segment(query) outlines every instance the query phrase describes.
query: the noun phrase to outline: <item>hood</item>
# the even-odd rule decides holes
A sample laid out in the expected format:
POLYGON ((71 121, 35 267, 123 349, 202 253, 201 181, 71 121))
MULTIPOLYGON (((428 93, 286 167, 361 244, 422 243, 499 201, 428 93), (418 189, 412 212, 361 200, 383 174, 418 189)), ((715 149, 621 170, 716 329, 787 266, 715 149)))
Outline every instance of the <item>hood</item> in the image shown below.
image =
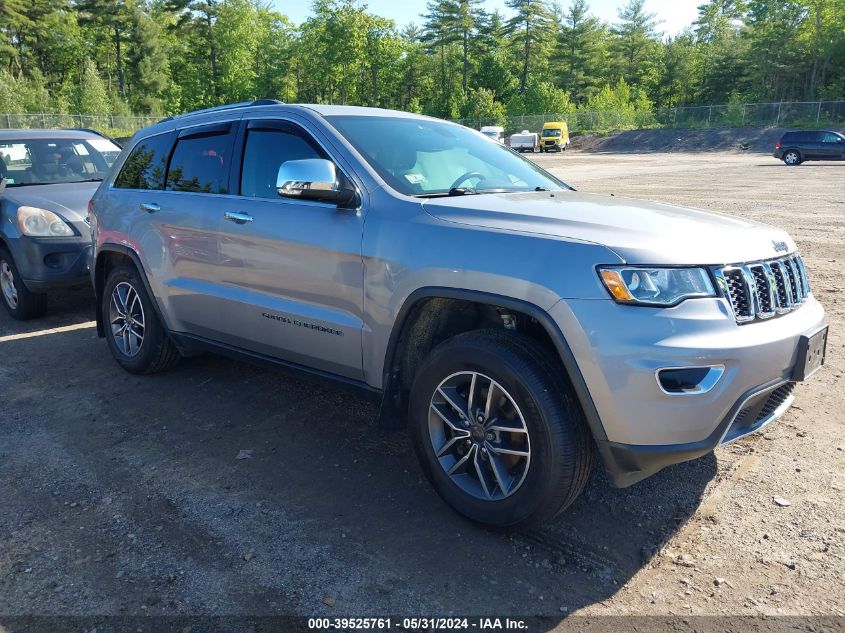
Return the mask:
POLYGON ((86 182, 82 183, 64 183, 44 185, 31 185, 15 187, 7 187, 3 193, 5 199, 19 206, 30 206, 42 208, 55 212, 72 223, 83 222, 87 216, 87 209, 88 201, 92 198, 100 183, 96 182, 86 182))
POLYGON ((716 265, 770 259, 795 250, 797 246, 785 231, 760 223, 726 215, 658 203, 564 190, 566 191, 472 195, 428 199, 424 203, 425 210, 441 220, 485 228, 541 234, 600 244, 610 248, 626 262, 635 264, 716 265))

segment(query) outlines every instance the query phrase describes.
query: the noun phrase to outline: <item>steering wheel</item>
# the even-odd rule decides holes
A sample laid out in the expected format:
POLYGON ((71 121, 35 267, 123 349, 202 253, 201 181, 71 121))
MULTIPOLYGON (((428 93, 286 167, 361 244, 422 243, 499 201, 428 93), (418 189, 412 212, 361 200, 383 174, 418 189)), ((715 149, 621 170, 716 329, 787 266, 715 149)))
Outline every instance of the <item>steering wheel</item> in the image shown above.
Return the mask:
POLYGON ((454 189, 456 188, 465 181, 471 178, 479 178, 479 183, 486 180, 486 176, 480 172, 474 171, 470 171, 465 173, 455 180, 449 189, 454 189))

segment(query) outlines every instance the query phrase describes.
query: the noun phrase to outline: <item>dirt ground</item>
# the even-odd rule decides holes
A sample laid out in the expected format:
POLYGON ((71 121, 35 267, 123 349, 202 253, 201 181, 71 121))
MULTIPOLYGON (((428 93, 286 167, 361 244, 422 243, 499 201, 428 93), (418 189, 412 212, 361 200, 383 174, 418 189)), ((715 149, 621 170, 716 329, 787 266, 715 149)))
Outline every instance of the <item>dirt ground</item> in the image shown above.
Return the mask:
POLYGON ((727 128, 683 129, 673 128, 633 130, 622 131, 600 136, 591 134, 572 137, 572 149, 616 154, 625 153, 728 151, 732 150, 765 153, 769 154, 774 151, 775 143, 789 128, 746 126, 747 127, 727 128))
POLYGON ((119 370, 92 326, 91 292, 66 292, 53 299, 48 317, 24 324, 0 316, 0 614, 214 614, 437 615, 553 615, 552 626, 567 614, 788 614, 845 615, 845 432, 843 267, 845 263, 845 164, 811 164, 789 169, 767 155, 742 153, 602 154, 570 152, 535 159, 579 189, 718 210, 786 227, 798 242, 831 325, 827 364, 809 383, 798 385, 795 406, 777 424, 701 459, 673 467, 627 490, 612 489, 598 468, 582 498, 552 525, 522 536, 503 535, 477 529, 449 511, 423 479, 405 434, 381 435, 375 427, 375 406, 333 387, 212 356, 189 359, 165 375, 136 378, 119 370), (786 508, 772 502, 775 494, 791 502, 786 508), (250 459, 236 459, 242 449, 253 451, 250 459))

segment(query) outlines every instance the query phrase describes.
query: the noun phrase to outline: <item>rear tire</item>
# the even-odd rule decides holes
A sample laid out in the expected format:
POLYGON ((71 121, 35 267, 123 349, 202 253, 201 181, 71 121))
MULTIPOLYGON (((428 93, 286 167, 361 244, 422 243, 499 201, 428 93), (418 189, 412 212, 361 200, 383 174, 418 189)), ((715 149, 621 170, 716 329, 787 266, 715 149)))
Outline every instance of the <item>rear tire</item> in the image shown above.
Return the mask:
POLYGON ((561 365, 532 339, 516 333, 493 329, 473 331, 455 336, 438 346, 426 357, 415 376, 410 399, 409 413, 412 441, 425 474, 442 498, 456 511, 474 521, 495 529, 522 529, 547 521, 568 507, 583 491, 592 467, 592 443, 587 423, 561 365))
POLYGON ((11 317, 17 320, 28 320, 44 316, 47 310, 47 294, 31 292, 25 285, 14 261, 6 248, 0 247, 0 296, 0 300, 11 317))
POLYGON ((801 164, 802 160, 800 153, 795 150, 790 150, 785 152, 782 159, 784 163, 788 166, 797 166, 801 164))
POLYGON ((179 353, 159 319, 139 273, 134 267, 124 265, 114 268, 108 276, 101 299, 106 338, 109 349, 116 361, 128 372, 138 374, 150 374, 160 372, 170 368, 179 360, 179 353))

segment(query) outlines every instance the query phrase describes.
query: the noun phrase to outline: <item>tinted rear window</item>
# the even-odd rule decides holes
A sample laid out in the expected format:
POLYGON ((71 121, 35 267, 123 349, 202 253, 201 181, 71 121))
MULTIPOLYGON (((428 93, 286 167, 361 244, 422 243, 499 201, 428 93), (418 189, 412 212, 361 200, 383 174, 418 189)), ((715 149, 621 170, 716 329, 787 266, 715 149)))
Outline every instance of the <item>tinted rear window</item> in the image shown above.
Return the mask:
POLYGON ((139 142, 132 151, 123 166, 115 181, 114 186, 118 188, 141 189, 150 189, 159 190, 164 188, 167 161, 172 144, 172 134, 168 133, 149 137, 139 142))
POLYGON ((782 141, 796 143, 810 143, 819 141, 822 137, 822 133, 810 131, 803 132, 791 132, 784 134, 782 141))
POLYGON ((166 190, 224 194, 228 192, 228 180, 231 155, 231 136, 227 132, 210 135, 186 137, 178 140, 170 162, 167 178, 166 190))

